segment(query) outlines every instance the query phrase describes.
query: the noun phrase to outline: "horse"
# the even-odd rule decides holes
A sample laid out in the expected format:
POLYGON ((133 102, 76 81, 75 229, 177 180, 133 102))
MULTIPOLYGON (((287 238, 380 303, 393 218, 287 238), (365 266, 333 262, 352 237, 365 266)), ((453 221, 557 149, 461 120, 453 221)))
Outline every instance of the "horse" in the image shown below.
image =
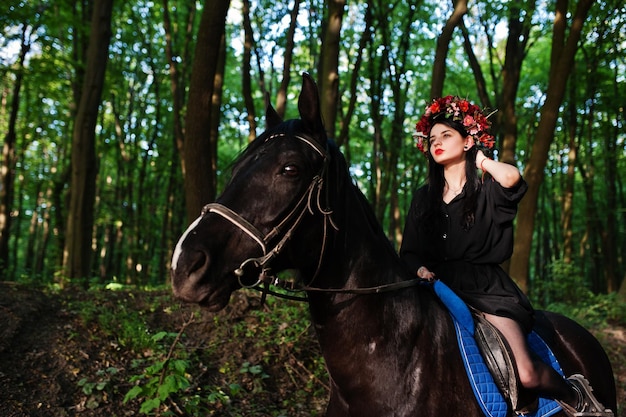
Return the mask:
MULTIPOLYGON (((462 362, 450 314, 428 285, 418 285, 406 270, 365 197, 351 178, 345 159, 334 142, 327 138, 320 114, 319 94, 313 78, 305 72, 298 102, 299 118, 283 121, 270 104, 266 111, 266 131, 250 143, 233 164, 231 178, 216 202, 207 205, 179 239, 172 257, 171 280, 174 296, 186 302, 195 303, 211 311, 219 311, 227 305, 233 292, 243 287, 257 287, 266 284, 280 284, 304 291, 312 321, 327 368, 331 386, 325 417, 454 416, 478 417, 484 415, 475 398, 462 362), (297 275, 294 281, 285 282, 275 274, 292 269, 297 275)), ((573 321, 555 313, 546 312, 538 316, 539 325, 552 330, 548 342, 566 374, 581 373, 589 380, 598 399, 609 408, 616 411, 616 390, 611 365, 599 342, 586 330, 573 321)))

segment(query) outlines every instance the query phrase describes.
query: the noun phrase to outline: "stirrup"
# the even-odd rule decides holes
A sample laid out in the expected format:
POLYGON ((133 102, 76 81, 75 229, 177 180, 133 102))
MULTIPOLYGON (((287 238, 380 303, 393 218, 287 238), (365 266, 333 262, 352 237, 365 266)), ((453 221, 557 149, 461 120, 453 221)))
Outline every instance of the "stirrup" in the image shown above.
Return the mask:
POLYGON ((537 412, 539 402, 539 398, 535 397, 533 401, 526 405, 514 410, 515 415, 518 416, 525 416, 529 415, 534 414, 537 412))
POLYGON ((610 409, 606 409, 595 397, 592 392, 593 390, 588 381, 581 374, 574 374, 568 378, 568 382, 578 394, 578 403, 575 408, 568 404, 562 401, 557 401, 561 406, 567 415, 573 417, 614 417, 614 413, 610 409))

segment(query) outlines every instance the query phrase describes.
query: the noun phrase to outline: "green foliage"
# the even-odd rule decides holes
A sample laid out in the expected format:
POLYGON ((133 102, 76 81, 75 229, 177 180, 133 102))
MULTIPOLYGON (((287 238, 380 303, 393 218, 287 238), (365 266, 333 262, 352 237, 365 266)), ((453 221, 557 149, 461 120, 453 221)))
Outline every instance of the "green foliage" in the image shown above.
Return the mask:
POLYGON ((557 312, 572 318, 580 323, 587 328, 602 328, 608 325, 613 325, 626 326, 626 302, 620 301, 616 293, 606 294, 596 294, 588 293, 588 297, 580 299, 576 302, 557 302, 549 304, 546 308, 551 311, 557 312))
MULTIPOLYGON (((132 366, 145 368, 142 374, 132 377, 129 382, 135 386, 126 394, 125 400, 142 399, 140 409, 141 413, 150 414, 160 407, 162 403, 190 386, 188 368, 190 363, 184 350, 177 352, 179 357, 172 357, 170 345, 176 346, 180 344, 181 334, 162 331, 154 333, 146 322, 146 313, 152 311, 170 299, 158 296, 150 298, 150 303, 138 307, 139 301, 131 291, 117 291, 114 297, 109 296, 110 290, 95 288, 89 291, 90 297, 84 300, 81 298, 69 303, 68 308, 79 316, 88 328, 96 326, 98 330, 90 333, 89 338, 100 338, 102 334, 117 351, 132 352, 139 356, 132 360, 132 366)), ((97 408, 104 398, 104 393, 117 389, 111 378, 118 372, 117 368, 110 367, 97 372, 95 378, 84 377, 78 381, 78 385, 88 397, 86 408, 97 408)))
POLYGON ((574 263, 559 261, 555 261, 547 266, 548 275, 545 279, 534 282, 533 292, 540 295, 542 303, 574 303, 581 299, 585 299, 589 297, 590 293, 586 283, 584 282, 581 271, 574 263))
POLYGON ((561 261, 556 261, 549 265, 550 273, 549 279, 535 283, 533 294, 538 294, 540 298, 535 300, 536 305, 548 310, 560 313, 574 319, 587 328, 598 327, 604 327, 610 324, 626 325, 626 303, 620 300, 617 293, 605 294, 594 294, 587 287, 581 271, 574 264, 561 261))
MULTIPOLYGON (((277 360, 271 356, 285 348, 293 349, 293 338, 295 334, 283 327, 278 330, 271 327, 276 323, 266 322, 257 326, 237 326, 233 329, 223 328, 224 333, 234 329, 234 338, 244 338, 240 343, 245 344, 247 339, 256 341, 255 351, 269 352, 258 364, 246 359, 239 366, 226 361, 218 370, 222 376, 221 383, 209 383, 194 376, 194 370, 200 370, 204 367, 199 359, 187 352, 182 331, 178 334, 162 332, 155 334, 152 338, 157 345, 150 358, 134 360, 133 367, 139 372, 128 381, 134 386, 126 393, 124 401, 139 401, 141 413, 149 415, 155 414, 168 415, 167 410, 176 409, 190 415, 211 415, 210 411, 216 407, 232 410, 232 416, 239 415, 233 402, 239 400, 244 401, 244 397, 251 395, 267 395, 266 381, 270 378, 264 368, 271 365, 272 360, 277 360), (276 341, 276 333, 285 333, 285 337, 276 341)), ((274 411, 263 409, 263 415, 282 415, 280 410, 295 406, 304 393, 295 393, 274 411)), ((295 311, 291 308, 277 308, 278 316, 295 314, 303 314, 302 310, 295 311)), ((268 316, 266 312, 258 314, 258 318, 268 316)), ((219 334, 213 337, 222 340, 219 334)), ((215 325, 219 325, 219 320, 215 319, 215 325)), ((321 366, 319 372, 326 372, 321 366)))
MULTIPOLYGON (((130 361, 130 368, 137 372, 126 381, 132 387, 124 394, 124 403, 136 402, 140 413, 148 415, 176 415, 171 410, 181 410, 188 415, 207 415, 212 405, 217 403, 226 404, 230 402, 230 398, 241 391, 236 384, 231 384, 224 389, 216 386, 199 386, 192 373, 194 369, 203 369, 197 358, 189 354, 183 342, 185 336, 183 332, 187 325, 195 321, 194 313, 179 332, 153 331, 146 322, 146 313, 169 303, 170 297, 155 295, 148 304, 138 307, 138 301, 131 291, 117 291, 115 297, 108 297, 109 291, 96 287, 89 291, 90 297, 84 301, 80 299, 69 303, 68 308, 79 316, 87 327, 97 326, 97 332, 93 332, 89 337, 94 338, 104 336, 108 338, 117 351, 132 352, 133 357, 130 361)), ((111 367, 97 372, 95 377, 82 377, 77 384, 87 396, 85 407, 92 409, 98 408, 106 398, 106 394, 117 390, 117 386, 112 380, 118 369, 111 367)), ((248 365, 246 371, 252 374, 257 373, 258 367, 248 365)), ((265 377, 260 373, 259 378, 265 377)), ((75 334, 71 338, 79 336, 75 334)))
MULTIPOLYGON (((153 414, 169 401, 183 393, 192 386, 191 377, 188 371, 191 361, 182 358, 186 355, 185 350, 178 346, 180 334, 160 332, 151 337, 157 346, 150 360, 137 360, 132 364, 143 372, 132 377, 129 382, 135 385, 127 393, 124 399, 124 403, 138 398, 141 402, 139 412, 148 415, 153 414), (175 352, 181 357, 175 358, 171 352, 175 352), (168 341, 174 344, 168 349, 168 341)), ((193 396, 194 401, 182 401, 182 407, 187 408, 190 404, 195 411, 199 411, 199 397, 193 396)))
MULTIPOLYGON (((237 323, 231 329, 233 338, 252 342, 258 350, 266 353, 255 365, 248 361, 243 362, 239 373, 250 374, 256 379, 254 385, 255 389, 263 382, 264 378, 263 366, 267 366, 278 358, 284 363, 284 372, 291 373, 305 372, 308 374, 303 389, 307 391, 313 391, 318 395, 324 395, 324 389, 322 381, 326 380, 326 370, 325 363, 317 347, 299 343, 302 339, 314 337, 308 310, 306 303, 291 302, 274 297, 268 297, 265 309, 256 309, 249 312, 251 319, 237 323), (311 357, 309 368, 298 368, 302 363, 295 358, 311 357)), ((297 400, 298 394, 296 392, 294 400, 297 400)))
POLYGON ((257 393, 263 391, 263 385, 262 383, 264 379, 269 378, 269 375, 264 372, 262 365, 254 365, 247 361, 245 361, 242 365, 239 371, 240 374, 248 374, 252 377, 253 385, 252 393, 257 393))
POLYGON ((107 292, 100 289, 94 289, 90 291, 99 302, 88 301, 84 302, 78 301, 71 306, 81 317, 87 323, 93 323, 98 325, 102 333, 108 336, 115 344, 139 352, 155 349, 156 343, 150 334, 143 314, 128 304, 133 302, 134 295, 128 291, 126 298, 115 297, 115 303, 107 297, 107 292))
POLYGON ((120 371, 114 367, 109 367, 105 369, 97 371, 95 380, 91 380, 87 377, 83 378, 78 381, 78 386, 81 387, 83 393, 88 396, 85 405, 87 409, 95 409, 99 407, 105 396, 108 391, 113 391, 112 382, 112 377, 120 371))

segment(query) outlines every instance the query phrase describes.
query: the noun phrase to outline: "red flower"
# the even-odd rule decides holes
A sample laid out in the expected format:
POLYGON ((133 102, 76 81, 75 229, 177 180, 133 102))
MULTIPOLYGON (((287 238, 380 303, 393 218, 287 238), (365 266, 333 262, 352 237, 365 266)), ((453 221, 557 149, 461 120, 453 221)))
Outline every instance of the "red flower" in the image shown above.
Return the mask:
POLYGON ((463 119, 462 124, 466 127, 472 127, 477 122, 473 119, 475 118, 471 115, 467 114, 463 119))
POLYGON ((422 152, 427 153, 429 144, 428 137, 435 117, 443 118, 460 122, 465 128, 469 135, 473 137, 476 146, 483 149, 491 149, 494 145, 494 137, 488 133, 491 124, 479 107, 466 100, 455 96, 450 95, 441 98, 435 99, 426 109, 424 114, 416 124, 414 137, 416 140, 416 145, 422 152))

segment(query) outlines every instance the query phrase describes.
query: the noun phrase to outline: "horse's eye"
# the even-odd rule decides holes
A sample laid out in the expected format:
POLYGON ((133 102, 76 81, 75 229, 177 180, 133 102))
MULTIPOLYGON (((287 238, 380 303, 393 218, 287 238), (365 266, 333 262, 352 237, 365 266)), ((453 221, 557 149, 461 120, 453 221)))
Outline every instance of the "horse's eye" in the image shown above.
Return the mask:
POLYGON ((292 164, 288 164, 283 167, 283 174, 288 176, 293 177, 297 176, 299 173, 298 167, 296 165, 292 164))

